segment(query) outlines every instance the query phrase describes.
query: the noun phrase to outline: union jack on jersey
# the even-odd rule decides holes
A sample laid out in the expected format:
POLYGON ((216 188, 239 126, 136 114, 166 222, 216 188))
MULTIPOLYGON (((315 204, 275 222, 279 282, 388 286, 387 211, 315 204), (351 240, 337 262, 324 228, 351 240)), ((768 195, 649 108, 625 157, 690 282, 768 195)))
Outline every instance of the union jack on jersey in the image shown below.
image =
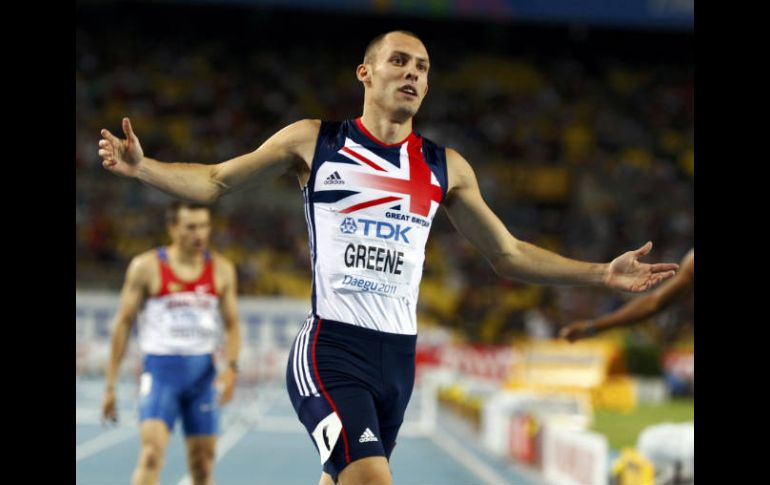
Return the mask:
POLYGON ((320 317, 393 333, 414 334, 416 330, 416 304, 423 267, 425 246, 433 217, 447 190, 445 149, 413 132, 401 142, 389 145, 381 142, 368 132, 359 119, 339 123, 323 122, 320 129, 309 182, 303 189, 313 275, 312 313, 320 317))
POLYGON ((427 165, 422 154, 422 138, 413 134, 396 149, 380 150, 378 153, 346 136, 343 144, 320 168, 316 179, 325 181, 315 185, 316 202, 340 202, 337 206, 340 213, 347 214, 356 212, 366 208, 387 204, 400 206, 401 210, 422 217, 432 216, 442 199, 442 189, 436 176, 427 165))

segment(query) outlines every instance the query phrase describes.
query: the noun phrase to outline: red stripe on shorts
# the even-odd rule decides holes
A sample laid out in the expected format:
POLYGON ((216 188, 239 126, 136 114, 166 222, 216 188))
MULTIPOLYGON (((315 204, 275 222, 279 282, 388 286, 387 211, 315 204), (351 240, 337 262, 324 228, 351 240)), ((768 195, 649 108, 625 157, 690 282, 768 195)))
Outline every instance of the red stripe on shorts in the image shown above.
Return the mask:
MULTIPOLYGON (((316 359, 316 346, 318 334, 320 333, 321 323, 322 319, 318 318, 318 328, 314 337, 312 349, 312 357, 315 374, 319 384, 319 386, 324 396, 330 404, 333 410, 338 416, 342 424, 342 422, 342 418, 334 403, 326 391, 319 374, 316 359)), ((346 464, 350 464, 349 448, 344 426, 342 425, 341 432, 343 439, 345 451, 346 464)))

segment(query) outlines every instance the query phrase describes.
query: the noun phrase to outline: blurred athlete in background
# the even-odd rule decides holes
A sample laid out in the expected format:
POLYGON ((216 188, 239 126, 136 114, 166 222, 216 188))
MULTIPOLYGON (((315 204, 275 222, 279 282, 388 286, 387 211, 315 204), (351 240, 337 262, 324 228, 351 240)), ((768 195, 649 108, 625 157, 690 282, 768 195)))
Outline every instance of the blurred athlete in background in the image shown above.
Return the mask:
POLYGON ((140 382, 140 427, 141 449, 132 480, 134 485, 157 485, 164 461, 166 448, 177 418, 181 418, 187 449, 188 464, 193 485, 213 484, 213 468, 220 405, 232 400, 240 345, 240 333, 236 299, 236 272, 233 264, 220 254, 207 249, 211 227, 209 207, 176 201, 167 211, 167 228, 172 241, 171 245, 150 250, 133 258, 128 268, 113 331, 103 404, 103 420, 117 421, 115 387, 119 366, 125 351, 133 322, 138 315, 139 346, 143 356, 143 371, 140 382), (224 342, 227 365, 218 377, 213 356, 220 337, 220 320, 224 327, 224 342))

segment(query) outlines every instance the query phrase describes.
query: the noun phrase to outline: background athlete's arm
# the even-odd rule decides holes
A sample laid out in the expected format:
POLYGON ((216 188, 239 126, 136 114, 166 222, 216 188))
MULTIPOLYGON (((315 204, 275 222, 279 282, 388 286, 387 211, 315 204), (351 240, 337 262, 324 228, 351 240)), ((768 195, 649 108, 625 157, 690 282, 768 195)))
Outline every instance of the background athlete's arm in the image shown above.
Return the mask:
POLYGON ((452 223, 475 247, 479 249, 500 276, 538 284, 599 285, 629 291, 643 291, 674 275, 677 264, 641 264, 637 259, 649 253, 652 247, 651 241, 635 251, 626 252, 609 263, 588 263, 567 258, 514 237, 487 205, 481 195, 476 177, 468 162, 454 150, 447 148, 446 153, 449 186, 445 208, 452 223))
POLYGON ((111 339, 111 348, 106 373, 106 386, 102 409, 102 419, 114 422, 117 420, 115 396, 115 386, 119 367, 125 352, 133 323, 145 297, 148 283, 147 258, 141 255, 132 259, 127 270, 123 287, 121 293, 119 307, 114 321, 111 339))
POLYGON ((291 170, 298 174, 308 173, 320 124, 320 120, 302 120, 294 123, 277 132, 254 151, 217 164, 177 163, 164 163, 144 156, 141 146, 128 118, 123 118, 122 126, 126 139, 118 138, 102 128, 98 154, 103 159, 102 164, 108 170, 119 175, 136 178, 171 195, 194 202, 210 204, 226 193, 240 186, 266 178, 270 178, 291 170))
POLYGON ((240 327, 237 306, 237 278, 234 264, 220 256, 217 261, 217 276, 222 278, 224 283, 223 289, 220 295, 220 307, 224 328, 224 335, 225 355, 227 366, 219 373, 217 386, 220 390, 219 403, 223 404, 228 402, 232 399, 238 370, 232 366, 237 366, 241 343, 240 327))
POLYGON ((690 250, 681 263, 681 268, 671 280, 667 281, 648 294, 635 298, 624 305, 619 309, 590 321, 580 321, 574 322, 560 331, 560 336, 570 341, 578 340, 612 328, 634 324, 647 318, 666 308, 671 304, 684 298, 692 292, 694 277, 694 250, 690 250))

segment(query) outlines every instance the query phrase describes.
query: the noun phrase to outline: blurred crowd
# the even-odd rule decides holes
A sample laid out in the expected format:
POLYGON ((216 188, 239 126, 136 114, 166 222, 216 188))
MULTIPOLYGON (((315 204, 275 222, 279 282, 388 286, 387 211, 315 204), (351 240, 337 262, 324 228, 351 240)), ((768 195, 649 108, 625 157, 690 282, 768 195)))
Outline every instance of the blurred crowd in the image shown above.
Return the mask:
MULTIPOLYGON (((442 51, 442 44, 428 45, 432 61, 429 94, 415 120, 415 130, 440 144, 458 149, 475 168, 485 200, 516 237, 581 260, 605 262, 652 239, 655 247, 647 260, 677 262, 693 244, 693 66, 602 58, 588 62, 564 56, 502 55, 470 49, 442 51)), ((122 180, 102 170, 97 152, 98 133, 103 126, 120 135, 120 119, 129 115, 146 154, 160 160, 213 163, 253 150, 279 128, 302 118, 344 119, 360 116, 364 92, 353 73, 365 45, 308 46, 285 38, 281 51, 233 44, 214 38, 189 39, 186 43, 160 42, 151 35, 114 36, 107 49, 99 37, 82 28, 77 31, 76 72, 76 288, 119 290, 129 259, 137 253, 166 242, 162 210, 170 198, 135 181, 122 180)), ((457 233, 441 210, 437 215, 428 248, 418 312, 421 324, 449 326, 472 341, 499 342, 521 337, 549 338, 569 321, 614 309, 630 296, 595 288, 546 288, 499 279, 482 256, 457 233)), ((310 269, 302 199, 296 179, 288 175, 225 197, 214 208, 212 246, 234 260, 239 272, 239 292, 244 295, 280 295, 310 297, 310 269)), ((657 318, 648 330, 658 342, 672 343, 690 336, 693 316, 691 302, 657 318)))

